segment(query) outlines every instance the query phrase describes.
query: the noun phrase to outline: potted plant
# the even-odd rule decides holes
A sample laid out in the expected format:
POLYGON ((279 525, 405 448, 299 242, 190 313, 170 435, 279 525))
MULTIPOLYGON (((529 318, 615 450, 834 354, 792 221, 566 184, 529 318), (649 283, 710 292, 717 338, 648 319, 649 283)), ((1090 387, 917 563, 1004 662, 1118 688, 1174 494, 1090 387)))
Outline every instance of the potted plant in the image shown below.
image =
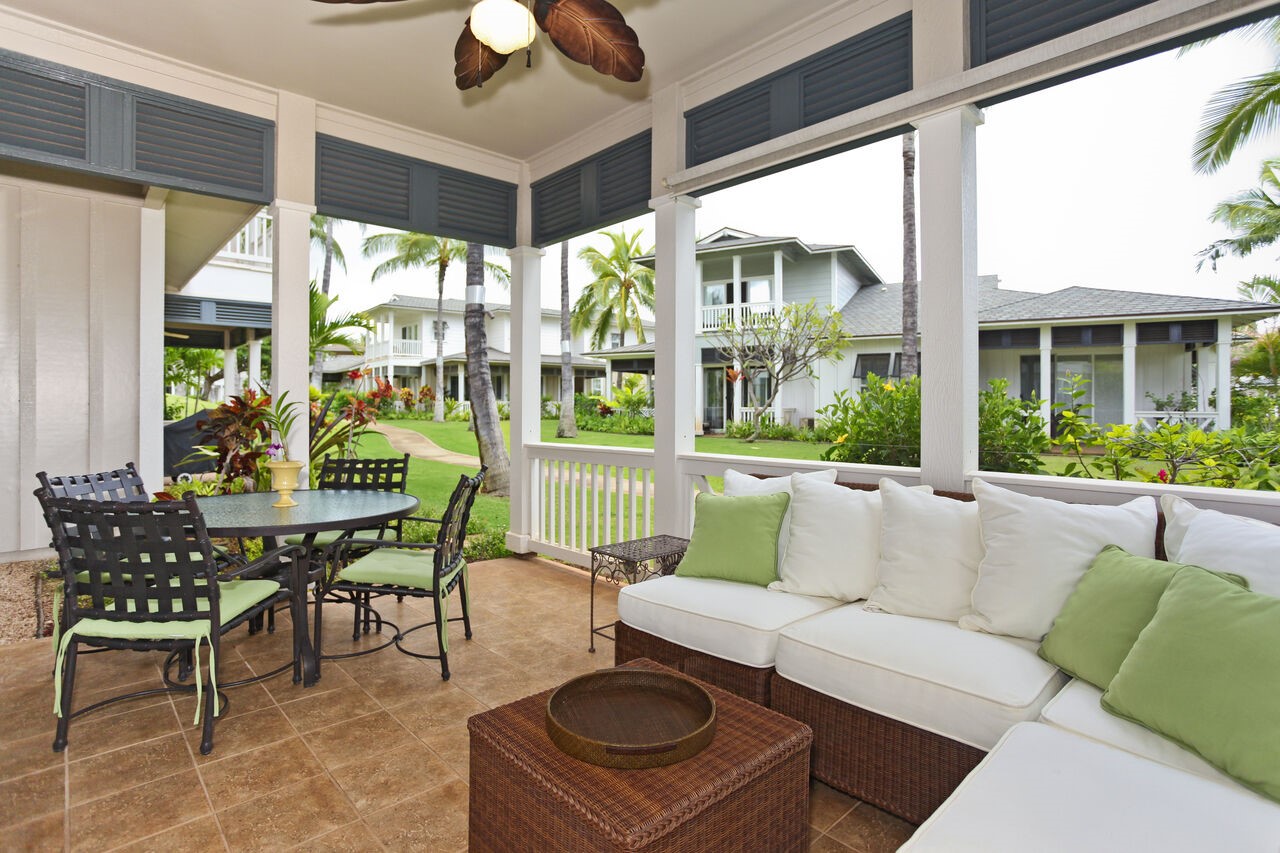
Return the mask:
POLYGON ((279 494, 279 499, 272 505, 276 507, 292 507, 298 504, 290 497, 299 484, 299 474, 304 462, 292 459, 288 445, 288 436, 298 417, 297 403, 288 401, 287 392, 283 392, 277 397, 273 397, 270 404, 262 410, 261 421, 273 432, 274 440, 268 449, 269 461, 265 464, 271 473, 272 489, 279 494))

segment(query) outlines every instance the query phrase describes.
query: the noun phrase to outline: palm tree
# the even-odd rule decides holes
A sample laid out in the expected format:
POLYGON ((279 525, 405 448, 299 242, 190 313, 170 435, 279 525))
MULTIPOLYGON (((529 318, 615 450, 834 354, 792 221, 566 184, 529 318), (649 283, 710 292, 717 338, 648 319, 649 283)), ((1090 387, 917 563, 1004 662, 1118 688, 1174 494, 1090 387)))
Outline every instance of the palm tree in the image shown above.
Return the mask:
POLYGON ((466 243, 466 278, 468 298, 465 309, 464 322, 467 356, 467 371, 471 392, 471 411, 481 463, 488 468, 484 483, 484 491, 497 495, 510 495, 510 462, 503 438, 487 353, 487 336, 485 327, 484 286, 487 271, 502 280, 497 271, 503 268, 484 260, 484 245, 476 243, 466 243), (479 294, 479 301, 472 301, 472 294, 479 294))
POLYGON ((357 354, 363 352, 363 337, 351 333, 356 330, 373 331, 373 323, 362 313, 344 313, 329 317, 330 310, 339 297, 323 294, 314 280, 310 284, 309 301, 310 317, 309 340, 309 352, 313 363, 320 365, 324 348, 343 348, 357 354))
POLYGON ((577 256, 588 264, 595 279, 586 286, 573 307, 571 325, 575 334, 590 329, 592 346, 600 350, 606 345, 609 333, 615 329, 619 332, 619 346, 626 346, 628 330, 632 330, 641 344, 645 342, 640 309, 652 310, 654 306, 654 270, 637 263, 635 259, 653 250, 642 251, 639 242, 641 228, 629 237, 625 231, 600 233, 610 240, 611 248, 607 254, 594 247, 583 248, 577 256))
POLYGON ((903 278, 902 287, 902 326, 903 336, 900 375, 905 380, 918 375, 918 300, 916 222, 915 171, 916 167, 915 132, 909 131, 902 136, 903 162, 903 278))
POLYGON ((1258 302, 1265 302, 1280 303, 1280 279, 1271 276, 1255 275, 1252 279, 1246 282, 1241 282, 1238 286, 1238 292, 1242 299, 1258 302))
POLYGON ((560 399, 559 421, 556 434, 560 438, 577 436, 573 383, 574 379, 571 346, 571 309, 569 295, 569 244, 566 239, 560 245, 560 270, 561 284, 560 317, 561 360, 560 399))
POLYGON ((1280 158, 1266 160, 1262 163, 1258 186, 1240 193, 1218 204, 1211 215, 1211 221, 1225 224, 1233 233, 1232 237, 1220 239, 1198 253, 1201 259, 1196 267, 1200 269, 1207 260, 1216 270, 1216 261, 1225 256, 1245 257, 1257 249, 1268 247, 1280 240, 1280 158))
MULTIPOLYGON (((321 249, 323 253, 321 276, 321 293, 325 296, 329 295, 332 269, 335 260, 345 274, 347 270, 344 251, 334 238, 333 232, 336 219, 314 214, 310 218, 310 236, 312 245, 321 249)), ((317 355, 313 362, 311 384, 317 388, 321 388, 323 375, 321 356, 317 355)))
POLYGON ((362 250, 365 258, 391 252, 390 257, 378 265, 372 272, 371 281, 376 281, 383 276, 395 272, 435 267, 437 271, 437 303, 434 336, 436 344, 435 371, 436 392, 433 418, 434 422, 444 422, 444 351, 443 293, 447 269, 452 262, 465 262, 467 255, 467 244, 463 241, 412 232, 379 233, 366 238, 362 250))
MULTIPOLYGON (((1193 161, 1196 171, 1212 173, 1227 163, 1238 148, 1248 142, 1265 136, 1280 126, 1280 66, 1262 74, 1244 78, 1227 85, 1213 95, 1205 108, 1194 146, 1193 161)), ((1248 38, 1263 39, 1274 47, 1280 47, 1280 17, 1272 17, 1244 27, 1239 32, 1248 38)), ((1199 42, 1184 49, 1189 49, 1206 42, 1199 42)))

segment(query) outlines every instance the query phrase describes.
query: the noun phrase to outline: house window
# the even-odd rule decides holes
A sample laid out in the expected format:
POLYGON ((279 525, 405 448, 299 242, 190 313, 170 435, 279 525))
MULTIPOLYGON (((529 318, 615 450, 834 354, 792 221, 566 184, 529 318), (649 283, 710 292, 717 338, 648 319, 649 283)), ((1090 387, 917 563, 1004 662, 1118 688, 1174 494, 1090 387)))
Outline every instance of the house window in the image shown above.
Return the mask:
POLYGON ((400 332, 400 336, 401 340, 410 340, 414 341, 419 340, 419 325, 417 324, 410 325, 401 327, 400 332))
POLYGON ((610 333, 609 346, 610 349, 621 347, 621 334, 617 332, 610 333))
POLYGON ((446 321, 441 322, 437 321, 433 321, 432 324, 434 340, 443 340, 449 328, 449 323, 446 321))
POLYGON ((772 283, 770 279, 751 279, 740 283, 741 303, 765 303, 772 302, 772 283))
POLYGON ((900 353, 876 353, 874 354, 859 354, 855 362, 854 377, 865 382, 869 374, 882 378, 893 378, 900 375, 900 353))
POLYGON ((1123 358, 1120 354, 1108 355, 1083 355, 1053 356, 1054 388, 1054 402, 1070 407, 1074 402, 1069 393, 1070 385, 1069 376, 1080 376, 1086 380, 1084 397, 1077 402, 1092 405, 1091 409, 1084 410, 1083 414, 1095 423, 1102 425, 1123 423, 1123 358))

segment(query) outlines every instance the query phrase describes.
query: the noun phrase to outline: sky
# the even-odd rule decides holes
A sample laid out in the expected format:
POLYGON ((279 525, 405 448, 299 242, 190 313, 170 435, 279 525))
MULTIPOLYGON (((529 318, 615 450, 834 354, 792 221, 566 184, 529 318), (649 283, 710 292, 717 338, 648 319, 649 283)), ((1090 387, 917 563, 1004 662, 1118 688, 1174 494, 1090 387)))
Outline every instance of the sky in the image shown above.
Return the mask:
MULTIPOLYGON (((1191 165, 1192 144, 1205 102, 1223 84, 1273 68, 1276 59, 1264 43, 1228 36, 1183 54, 1165 53, 989 107, 978 131, 978 273, 998 276, 1003 288, 1043 292, 1074 285, 1232 299, 1239 281, 1276 270, 1277 250, 1263 249, 1247 259, 1220 261, 1218 270, 1196 270, 1196 252, 1228 232, 1207 218, 1217 202, 1256 185, 1261 159, 1279 154, 1274 136, 1240 149, 1230 163, 1214 175, 1196 175, 1191 165)), ((900 282, 902 262, 902 168, 900 139, 888 139, 702 197, 698 218, 699 237, 726 226, 762 235, 798 237, 808 243, 855 244, 885 281, 900 282)), ((360 257, 361 230, 346 223, 336 232, 349 260, 346 275, 335 269, 333 290, 341 297, 341 310, 358 310, 386 300, 393 293, 435 295, 435 271, 398 274, 370 283, 374 261, 360 257)), ((543 261, 542 304, 555 309, 559 301, 559 250, 552 245, 543 261)), ((651 214, 620 224, 629 232, 641 227, 644 248, 653 246, 653 218, 651 214)), ((571 260, 571 299, 590 277, 584 263, 571 260)), ((463 297, 463 269, 450 270, 445 296, 463 297)), ((607 245, 595 233, 570 241, 573 255, 586 245, 607 245)), ((508 302, 511 297, 503 286, 490 286, 489 301, 508 302)))

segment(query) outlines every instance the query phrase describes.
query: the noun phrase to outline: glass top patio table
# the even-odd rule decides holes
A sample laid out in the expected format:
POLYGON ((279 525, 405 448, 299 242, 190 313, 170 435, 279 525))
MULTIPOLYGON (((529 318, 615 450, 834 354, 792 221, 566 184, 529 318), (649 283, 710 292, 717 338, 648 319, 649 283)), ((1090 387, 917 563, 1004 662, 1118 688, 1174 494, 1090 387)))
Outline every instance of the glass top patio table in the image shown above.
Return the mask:
MULTIPOLYGON (((196 498, 210 536, 238 538, 261 536, 268 539, 297 534, 304 536, 302 544, 309 554, 317 533, 328 530, 349 530, 370 528, 390 520, 412 514, 419 506, 418 497, 398 492, 353 490, 300 490, 293 493, 297 506, 281 508, 271 506, 279 497, 273 492, 209 496, 196 498)), ((308 560, 298 560, 296 573, 290 580, 293 592, 292 616, 302 664, 302 682, 305 688, 319 681, 318 662, 307 625, 306 597, 311 568, 308 560)))

